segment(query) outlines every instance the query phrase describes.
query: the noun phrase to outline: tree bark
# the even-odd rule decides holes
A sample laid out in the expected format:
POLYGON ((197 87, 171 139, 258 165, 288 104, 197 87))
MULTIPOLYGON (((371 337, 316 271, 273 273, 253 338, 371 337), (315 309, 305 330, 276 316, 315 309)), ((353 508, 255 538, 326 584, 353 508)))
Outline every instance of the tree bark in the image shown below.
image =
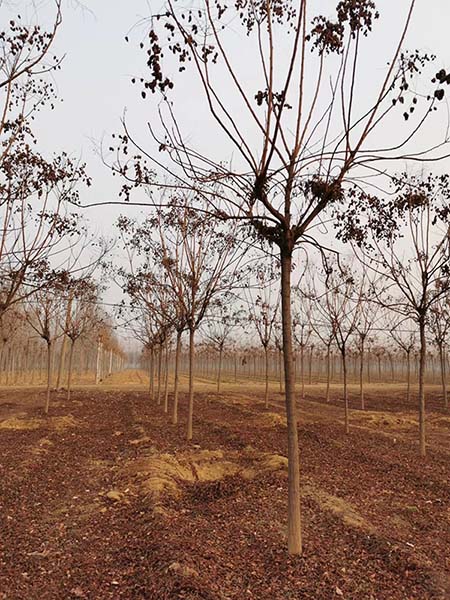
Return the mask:
POLYGON ((219 351, 219 362, 218 366, 217 385, 217 392, 220 392, 221 386, 222 365, 223 350, 223 346, 220 346, 219 351))
POLYGON ((440 365, 441 375, 442 387, 444 407, 447 411, 448 408, 447 388, 446 375, 446 359, 444 347, 440 343, 439 348, 440 365))
POLYGON ((331 371, 330 356, 331 350, 330 345, 327 346, 326 365, 327 372, 326 374, 327 378, 326 387, 326 402, 328 403, 330 400, 330 385, 331 371))
POLYGON ((165 374, 164 385, 164 411, 167 415, 168 411, 168 388, 169 366, 169 348, 168 339, 166 339, 165 344, 165 365, 164 370, 165 374))
POLYGON ((421 317, 419 320, 420 348, 419 361, 419 438, 420 456, 426 456, 426 442, 425 419, 425 402, 424 381, 426 365, 426 346, 425 323, 425 318, 421 317))
POLYGON ((302 553, 301 516, 300 511, 300 476, 297 410, 295 398, 295 387, 293 363, 293 352, 291 306, 291 280, 292 258, 291 252, 281 250, 281 294, 282 316, 283 346, 283 353, 285 376, 285 396, 288 437, 288 550, 291 555, 298 555, 302 553))
POLYGON ((347 369, 346 350, 344 346, 341 351, 342 359, 343 379, 344 401, 345 430, 345 434, 349 434, 349 412, 348 397, 347 374, 347 369))
POLYGON ((264 345, 265 361, 265 408, 268 409, 269 407, 269 362, 268 347, 264 345))
POLYGON ((182 331, 177 331, 176 344, 175 358, 174 379, 174 398, 173 405, 172 422, 175 426, 178 422, 178 401, 179 379, 179 368, 181 349, 181 343, 182 331))
POLYGON ((193 434, 193 421, 194 399, 194 355, 195 331, 192 327, 189 331, 189 389, 188 412, 187 436, 188 441, 192 440, 193 434))
POLYGON ((360 358, 360 368, 359 372, 360 386, 360 396, 361 410, 365 410, 365 406, 364 385, 363 379, 364 359, 364 345, 365 339, 363 335, 361 335, 360 358))
POLYGON ((69 355, 68 375, 67 384, 67 400, 70 401, 71 395, 71 388, 72 374, 73 358, 75 342, 76 341, 72 340, 69 355))
POLYGON ((46 393, 45 414, 47 415, 49 411, 50 398, 51 384, 51 377, 52 355, 52 342, 47 340, 47 386, 46 393))

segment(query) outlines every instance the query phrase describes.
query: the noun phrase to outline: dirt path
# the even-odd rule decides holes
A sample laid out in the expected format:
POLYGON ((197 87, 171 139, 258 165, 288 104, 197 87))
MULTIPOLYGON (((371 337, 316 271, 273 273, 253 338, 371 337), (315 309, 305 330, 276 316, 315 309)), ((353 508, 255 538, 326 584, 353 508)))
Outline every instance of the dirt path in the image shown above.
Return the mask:
POLYGON ((304 403, 301 415, 300 436, 304 490, 303 511, 306 553, 301 559, 289 559, 285 552, 285 518, 286 478, 283 469, 261 472, 252 479, 244 479, 237 468, 227 471, 222 465, 242 458, 247 469, 251 456, 286 455, 285 433, 279 396, 273 395, 269 415, 253 394, 198 395, 194 447, 184 441, 185 397, 181 399, 180 427, 172 427, 160 408, 150 404, 144 392, 122 391, 97 392, 77 391, 70 406, 59 396, 48 420, 41 415, 41 393, 20 391, 8 393, 9 406, 0 415, 0 600, 119 599, 180 599, 239 600, 330 599, 334 598, 379 600, 447 598, 449 593, 449 456, 437 445, 425 460, 419 460, 413 443, 407 438, 382 435, 383 429, 369 423, 345 436, 337 419, 340 409, 315 402, 304 403), (176 494, 153 495, 142 492, 134 465, 166 455, 178 465, 188 456, 192 465, 201 452, 214 457, 212 464, 221 477, 201 482, 198 469, 184 482, 181 471, 175 476, 176 494), (9 419, 10 428, 1 426, 9 419))

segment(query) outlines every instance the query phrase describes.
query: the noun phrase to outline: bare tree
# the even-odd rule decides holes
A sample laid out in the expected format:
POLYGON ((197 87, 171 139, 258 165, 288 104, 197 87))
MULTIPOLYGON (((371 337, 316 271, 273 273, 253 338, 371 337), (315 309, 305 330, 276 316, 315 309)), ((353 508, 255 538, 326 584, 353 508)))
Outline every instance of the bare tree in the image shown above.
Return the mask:
POLYGON ((385 293, 380 295, 379 301, 388 308, 414 321, 418 327, 420 352, 419 361, 419 433, 420 455, 425 456, 426 452, 424 379, 425 375, 427 351, 426 329, 432 307, 443 297, 447 295, 450 288, 450 230, 449 226, 450 204, 449 176, 405 177, 394 179, 394 197, 376 201, 372 198, 367 198, 368 221, 357 225, 349 216, 350 234, 357 242, 355 248, 361 261, 386 280, 385 293), (398 223, 405 222, 403 234, 408 237, 410 251, 408 255, 398 234, 398 223))
MULTIPOLYGON (((125 125, 113 169, 126 179, 121 197, 128 200, 135 187, 166 186, 192 190, 207 203, 196 209, 203 214, 251 224, 256 236, 277 247, 281 264, 281 294, 289 460, 288 545, 291 554, 301 553, 299 456, 295 396, 291 310, 291 276, 294 249, 300 244, 318 245, 315 227, 326 218, 326 212, 341 211, 347 185, 356 177, 363 186, 365 176, 381 173, 380 161, 439 159, 441 143, 412 149, 420 130, 443 95, 448 76, 444 72, 423 96, 412 79, 426 67, 431 57, 403 49, 416 0, 408 1, 404 21, 390 57, 383 56, 383 76, 373 69, 373 89, 357 85, 367 68, 362 59, 364 43, 379 16, 374 0, 339 0, 333 18, 309 13, 310 0, 257 0, 229 5, 202 0, 193 7, 190 1, 166 0, 161 11, 151 17, 148 45, 142 44, 150 74, 135 78, 144 100, 149 92, 161 92, 162 102, 157 109, 163 125, 159 131, 149 123, 153 147, 135 138, 125 125), (231 160, 223 157, 224 145, 219 143, 210 151, 194 147, 176 116, 173 99, 184 70, 197 90, 198 110, 207 113, 212 132, 222 135, 231 160), (399 117, 408 121, 407 133, 387 126, 406 103, 399 117), (230 35, 230 26, 244 35, 245 52, 235 53, 235 35, 230 35), (382 129, 391 136, 376 148, 376 133, 382 129), (248 78, 241 72, 243 62, 251 66, 254 77, 248 78)), ((158 204, 150 198, 148 205, 158 204)))

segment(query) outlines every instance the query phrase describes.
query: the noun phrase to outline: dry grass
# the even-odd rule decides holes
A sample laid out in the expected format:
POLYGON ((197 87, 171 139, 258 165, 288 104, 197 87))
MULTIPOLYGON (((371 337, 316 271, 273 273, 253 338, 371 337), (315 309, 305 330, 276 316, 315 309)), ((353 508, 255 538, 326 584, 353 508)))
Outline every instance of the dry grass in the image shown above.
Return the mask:
POLYGON ((179 497, 182 493, 183 484, 201 482, 219 482, 227 477, 237 475, 245 479, 249 480, 270 472, 287 470, 287 458, 282 456, 263 453, 257 453, 253 450, 242 452, 224 452, 220 450, 199 450, 195 451, 179 453, 175 455, 155 453, 150 454, 129 462, 122 472, 126 478, 132 477, 137 479, 138 487, 144 494, 151 495, 155 500, 164 495, 179 497))
POLYGON ((12 417, 0 421, 0 430, 14 430, 18 431, 25 430, 36 430, 42 428, 49 428, 54 430, 57 432, 62 432, 69 428, 78 427, 81 423, 71 415, 45 418, 27 417, 23 412, 12 417))

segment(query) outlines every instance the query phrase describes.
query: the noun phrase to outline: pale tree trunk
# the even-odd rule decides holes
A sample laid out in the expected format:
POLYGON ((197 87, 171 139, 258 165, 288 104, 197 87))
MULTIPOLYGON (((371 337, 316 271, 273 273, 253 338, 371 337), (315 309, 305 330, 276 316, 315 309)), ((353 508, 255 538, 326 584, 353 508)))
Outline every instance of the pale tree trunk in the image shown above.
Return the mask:
POLYGON ((326 402, 328 403, 330 400, 330 389, 331 369, 331 365, 330 363, 331 359, 330 355, 331 353, 331 349, 330 345, 327 346, 326 365, 326 375, 327 379, 326 384, 326 402))
POLYGON ((309 356, 309 370, 308 381, 309 385, 312 385, 312 372, 313 354, 314 348, 315 347, 311 346, 309 356))
POLYGON ((113 359, 113 351, 114 350, 110 349, 109 364, 108 374, 110 377, 112 373, 113 359))
POLYGON ((101 355, 102 343, 99 339, 97 346, 96 364, 96 368, 95 385, 98 385, 100 381, 101 363, 101 355))
POLYGON ((278 350, 279 375, 279 390, 281 394, 283 391, 283 381, 282 362, 282 351, 280 347, 278 350))
POLYGON ((425 419, 425 400, 424 381, 426 365, 426 347, 425 324, 425 319, 420 317, 419 322, 420 345, 419 364, 419 436, 420 456, 426 456, 426 442, 425 419))
POLYGON ((182 332, 178 330, 176 341, 175 361, 174 372, 174 398, 173 405, 172 422, 175 426, 178 422, 178 403, 179 381, 179 372, 180 362, 181 346, 181 342, 182 332))
POLYGON ((264 347, 265 357, 265 408, 268 409, 269 407, 269 361, 268 350, 267 346, 264 347))
POLYGON ((217 385, 217 392, 220 392, 221 386, 222 365, 223 350, 223 346, 220 346, 219 351, 219 362, 218 366, 217 385))
POLYGON ((302 553, 302 543, 300 501, 300 474, 297 411, 295 396, 295 387, 293 361, 292 324, 291 313, 291 280, 292 258, 291 254, 281 250, 281 294, 284 366, 285 376, 285 394, 288 440, 288 550, 291 555, 298 555, 302 553))
POLYGON ((305 391, 304 370, 304 347, 302 343, 301 348, 301 356, 300 354, 301 362, 301 397, 303 401, 305 397, 305 391))
POLYGON ((363 335, 361 335, 360 358, 360 367, 359 371, 360 387, 360 396, 361 410, 365 410, 365 406, 364 385, 363 377, 364 363, 364 343, 365 339, 363 335))
POLYGON ((446 374, 446 359, 444 347, 440 343, 439 348, 440 366, 441 374, 442 388, 444 404, 444 407, 447 411, 448 407, 447 389, 446 374))
POLYGON ((51 384, 52 357, 52 342, 47 340, 47 384, 46 393, 45 414, 47 415, 49 411, 51 384))
POLYGON ((188 441, 192 440, 193 434, 193 421, 194 399, 194 356, 195 330, 192 328, 190 328, 189 333, 189 390, 188 411, 187 434, 187 439, 188 441))
POLYGON ((149 390, 150 400, 153 401, 154 395, 154 350, 152 346, 150 353, 149 375, 149 390))
POLYGON ((165 363, 164 370, 165 374, 164 385, 164 411, 167 415, 168 411, 168 390, 169 368, 169 348, 168 339, 165 342, 165 363))
POLYGON ((411 368, 410 351, 408 351, 407 354, 407 400, 408 404, 410 402, 411 392, 411 368))
POLYGON ((347 368, 346 351, 345 346, 341 351, 342 358, 343 380, 344 402, 345 429, 345 433, 349 435, 349 410, 348 397, 347 374, 347 368))
POLYGON ((72 378, 73 358, 75 342, 76 341, 72 340, 71 343, 69 354, 68 376, 67 377, 67 400, 70 401, 71 397, 71 384, 72 378))
POLYGON ((161 403, 161 389, 162 367, 162 344, 159 345, 158 356, 158 372, 157 393, 157 405, 159 406, 161 403))

